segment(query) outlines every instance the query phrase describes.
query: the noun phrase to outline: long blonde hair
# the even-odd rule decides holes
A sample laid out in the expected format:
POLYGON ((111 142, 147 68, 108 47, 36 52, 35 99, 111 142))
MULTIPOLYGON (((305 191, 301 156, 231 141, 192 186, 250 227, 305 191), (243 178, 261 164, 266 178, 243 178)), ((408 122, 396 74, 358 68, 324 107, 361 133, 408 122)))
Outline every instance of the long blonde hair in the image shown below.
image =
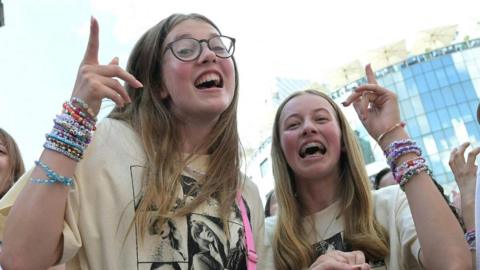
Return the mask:
POLYGON ((278 109, 275 118, 272 136, 272 147, 271 151, 273 171, 275 182, 275 188, 278 204, 278 214, 276 227, 273 240, 274 260, 277 269, 299 269, 306 268, 314 262, 314 251, 303 227, 298 225, 302 219, 302 208, 295 195, 295 181, 293 171, 287 162, 280 144, 279 119, 284 107, 289 101, 298 96, 307 94, 320 96, 328 101, 336 112, 336 117, 340 127, 342 136, 341 141, 343 150, 340 159, 340 191, 341 213, 344 219, 344 240, 352 246, 353 250, 362 250, 368 259, 374 260, 384 258, 388 253, 388 237, 385 231, 374 217, 372 197, 363 158, 355 136, 344 115, 336 103, 326 94, 313 90, 304 90, 292 94, 284 100, 278 109))
POLYGON ((130 56, 127 66, 127 71, 137 78, 144 85, 143 89, 134 89, 126 85, 132 103, 122 108, 115 108, 108 117, 124 121, 131 125, 141 139, 146 156, 146 163, 142 181, 141 200, 136 210, 135 219, 140 229, 140 235, 144 236, 150 217, 149 210, 158 209, 155 214, 160 224, 164 224, 169 217, 186 215, 210 197, 217 199, 219 203, 219 214, 222 220, 226 220, 230 212, 235 199, 236 191, 240 184, 240 158, 241 148, 237 128, 238 76, 237 66, 233 58, 235 74, 235 88, 233 100, 226 110, 222 113, 204 143, 196 148, 195 152, 205 148, 210 156, 209 165, 201 190, 196 198, 191 202, 177 209, 174 213, 170 212, 176 199, 176 191, 180 184, 181 174, 189 158, 184 158, 182 152, 178 121, 171 109, 171 101, 168 97, 164 99, 160 98, 160 93, 165 90, 164 79, 162 75, 163 52, 167 35, 177 25, 186 20, 196 20, 210 24, 221 33, 216 25, 207 18, 198 14, 173 14, 148 30, 137 42, 130 56))
POLYGON ((5 194, 13 185, 25 171, 24 167, 24 163, 19 149, 14 139, 4 129, 0 128, 0 143, 3 144, 6 149, 8 160, 9 161, 7 171, 8 169, 8 173, 6 179, 0 179, 0 198, 2 198, 5 194))

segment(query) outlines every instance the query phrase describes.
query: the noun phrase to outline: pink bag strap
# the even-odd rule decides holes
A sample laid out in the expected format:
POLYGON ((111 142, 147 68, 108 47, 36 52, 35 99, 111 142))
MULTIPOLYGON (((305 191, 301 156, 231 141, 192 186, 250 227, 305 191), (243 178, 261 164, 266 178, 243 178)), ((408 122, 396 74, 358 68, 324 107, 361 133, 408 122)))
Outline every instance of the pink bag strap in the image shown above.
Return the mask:
POLYGON ((236 200, 241 213, 244 228, 245 236, 245 241, 247 252, 247 270, 256 270, 257 256, 257 254, 255 248, 255 243, 254 241, 252 232, 250 222, 247 215, 247 211, 243 200, 240 191, 239 193, 238 191, 236 200))

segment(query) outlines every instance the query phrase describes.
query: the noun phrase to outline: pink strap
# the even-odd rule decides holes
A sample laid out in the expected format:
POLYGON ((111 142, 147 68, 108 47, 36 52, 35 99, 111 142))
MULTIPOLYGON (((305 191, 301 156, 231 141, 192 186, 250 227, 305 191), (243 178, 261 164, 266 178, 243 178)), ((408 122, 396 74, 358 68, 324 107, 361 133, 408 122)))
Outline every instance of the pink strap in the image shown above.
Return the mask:
POLYGON ((243 224, 245 233, 245 241, 247 252, 247 270, 256 270, 257 256, 256 250, 255 249, 255 245, 251 228, 249 219, 248 218, 246 208, 240 192, 238 192, 237 195, 237 201, 242 217, 243 224))

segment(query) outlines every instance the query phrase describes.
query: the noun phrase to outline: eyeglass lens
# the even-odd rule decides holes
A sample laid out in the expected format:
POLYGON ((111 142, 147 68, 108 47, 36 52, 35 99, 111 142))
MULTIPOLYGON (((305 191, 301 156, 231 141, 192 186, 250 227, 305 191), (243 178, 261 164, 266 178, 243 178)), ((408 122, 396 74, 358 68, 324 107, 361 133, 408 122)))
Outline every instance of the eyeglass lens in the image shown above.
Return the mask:
MULTIPOLYGON (((195 59, 200 55, 202 49, 201 46, 201 41, 191 38, 186 38, 175 41, 171 44, 171 48, 175 56, 182 60, 187 61, 195 59)), ((222 36, 218 36, 212 38, 207 41, 209 49, 213 51, 217 56, 223 58, 227 58, 231 56, 234 48, 232 39, 222 36)))

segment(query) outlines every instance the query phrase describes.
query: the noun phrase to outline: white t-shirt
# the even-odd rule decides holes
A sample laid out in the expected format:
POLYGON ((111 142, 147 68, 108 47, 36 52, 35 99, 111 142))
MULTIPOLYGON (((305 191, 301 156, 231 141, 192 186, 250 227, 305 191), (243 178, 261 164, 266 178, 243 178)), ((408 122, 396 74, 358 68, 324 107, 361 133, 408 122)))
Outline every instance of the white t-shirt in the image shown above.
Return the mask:
MULTIPOLYGON (((390 244, 389 249, 390 253, 384 260, 376 262, 370 262, 373 269, 387 269, 391 270, 400 269, 421 269, 419 262, 420 245, 416 233, 408 202, 403 191, 401 191, 398 185, 383 188, 373 193, 375 217, 382 226, 386 229, 389 236, 390 244)), ((303 219, 302 224, 318 257, 329 250, 351 251, 349 244, 343 241, 343 217, 335 218, 339 212, 339 200, 325 209, 312 215, 303 219), (314 227, 312 221, 314 220, 314 227)), ((276 216, 265 219, 265 226, 266 231, 265 240, 265 257, 263 261, 265 264, 265 269, 275 269, 273 259, 272 242, 276 221, 276 216)))
MULTIPOLYGON (((75 186, 68 196, 63 233, 64 248, 61 262, 67 262, 67 270, 83 269, 245 269, 245 253, 243 233, 243 225, 238 207, 232 207, 232 213, 229 219, 229 238, 225 235, 221 221, 218 217, 218 201, 211 199, 199 206, 192 214, 168 220, 162 227, 157 223, 155 217, 151 218, 142 244, 138 229, 133 221, 135 210, 142 198, 139 196, 145 155, 138 137, 125 122, 105 118, 98 126, 94 139, 86 151, 84 159, 78 164, 75 173, 75 186)), ((246 179, 242 193, 250 219, 256 245, 260 247, 263 242, 264 220, 262 203, 256 186, 246 179)), ((184 172, 180 187, 177 192, 177 206, 193 198, 201 184, 195 180, 193 173, 184 172)), ((0 202, 0 213, 6 216, 20 190, 30 178, 28 172, 0 202)), ((208 156, 198 156, 189 165, 193 170, 204 171, 208 163, 208 156)))

